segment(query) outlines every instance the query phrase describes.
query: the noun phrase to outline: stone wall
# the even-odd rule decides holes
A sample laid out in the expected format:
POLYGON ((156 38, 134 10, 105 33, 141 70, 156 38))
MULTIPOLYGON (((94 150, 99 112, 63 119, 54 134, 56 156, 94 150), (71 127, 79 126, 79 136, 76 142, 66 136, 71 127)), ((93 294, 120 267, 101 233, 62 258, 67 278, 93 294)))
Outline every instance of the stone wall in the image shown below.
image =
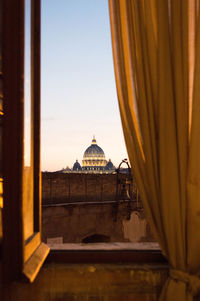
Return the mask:
MULTIPOLYGON (((127 174, 121 174, 117 179, 117 174, 103 174, 65 173, 54 173, 46 172, 42 174, 42 204, 58 204, 71 202, 90 201, 106 201, 115 200, 116 196, 117 181, 121 182, 125 181, 127 174)), ((132 199, 136 198, 136 186, 134 181, 131 185, 131 197, 132 199)))
POLYGON ((124 182, 126 175, 122 174, 117 180, 117 174, 73 174, 43 173, 42 192, 42 238, 44 242, 53 243, 63 242, 64 243, 81 243, 85 240, 96 237, 105 237, 106 241, 113 242, 150 242, 155 241, 149 227, 144 215, 144 211, 141 205, 141 201, 136 202, 136 186, 133 182, 131 186, 131 201, 116 199, 116 192, 117 182, 124 182), (135 208, 137 204, 139 204, 139 208, 135 208))
POLYGON ((144 216, 143 212, 139 213, 132 212, 129 220, 129 212, 127 207, 128 203, 124 202, 119 205, 117 214, 113 203, 95 204, 86 203, 54 206, 43 206, 42 213, 42 229, 43 227, 42 235, 43 241, 46 242, 50 239, 55 239, 55 243, 60 237, 63 243, 81 243, 87 237, 93 236, 95 234, 107 236, 110 242, 140 242, 154 241, 152 234, 149 234, 148 229, 148 225, 144 216))

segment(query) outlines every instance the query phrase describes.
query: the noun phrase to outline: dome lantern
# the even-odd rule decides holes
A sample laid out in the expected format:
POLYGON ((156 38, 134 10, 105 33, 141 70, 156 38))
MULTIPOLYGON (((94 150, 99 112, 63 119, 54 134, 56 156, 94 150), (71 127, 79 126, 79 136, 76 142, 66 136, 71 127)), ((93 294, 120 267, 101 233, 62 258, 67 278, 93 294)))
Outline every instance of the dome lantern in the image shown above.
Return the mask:
POLYGON ((93 134, 92 145, 94 144, 97 144, 96 140, 94 135, 93 134))

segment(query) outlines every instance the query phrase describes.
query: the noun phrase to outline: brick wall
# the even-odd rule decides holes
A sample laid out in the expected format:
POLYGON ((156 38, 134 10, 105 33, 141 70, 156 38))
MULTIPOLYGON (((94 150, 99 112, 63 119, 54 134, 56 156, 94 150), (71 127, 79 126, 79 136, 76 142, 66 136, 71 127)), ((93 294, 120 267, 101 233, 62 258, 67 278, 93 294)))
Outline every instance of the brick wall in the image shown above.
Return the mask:
MULTIPOLYGON (((117 174, 81 174, 43 173, 42 178, 42 238, 45 243, 49 239, 60 239, 65 243, 81 243, 84 238, 97 234, 109 237, 110 242, 144 242, 155 241, 149 229, 149 226, 145 218, 143 209, 135 211, 136 202, 132 201, 130 202, 124 201, 116 202, 116 196, 117 182, 123 182, 127 175, 122 173, 117 179, 117 174)), ((136 200, 136 186, 134 182, 131 186, 131 199, 136 200)), ((141 200, 139 204, 141 207, 141 200)))
MULTIPOLYGON (((43 204, 58 204, 70 202, 91 201, 106 201, 115 200, 116 194, 117 174, 75 174, 71 173, 67 174, 46 172, 42 174, 42 200, 43 204)), ((132 198, 136 198, 136 186, 134 182, 131 186, 132 198)), ((121 181, 125 180, 126 176, 125 174, 120 174, 118 180, 121 181)))

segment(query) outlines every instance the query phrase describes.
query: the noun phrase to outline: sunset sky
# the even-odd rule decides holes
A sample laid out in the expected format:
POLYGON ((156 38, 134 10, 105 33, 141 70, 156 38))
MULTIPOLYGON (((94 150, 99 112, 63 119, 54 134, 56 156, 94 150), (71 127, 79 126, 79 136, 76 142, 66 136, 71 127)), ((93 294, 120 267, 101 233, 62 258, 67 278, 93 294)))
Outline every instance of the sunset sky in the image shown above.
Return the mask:
POLYGON ((55 171, 67 166, 72 167, 77 158, 81 164, 84 151, 91 143, 94 134, 98 145, 104 150, 107 161, 110 157, 116 166, 127 156, 122 132, 116 93, 112 54, 108 6, 107 0, 42 0, 42 39, 41 50, 42 54, 41 77, 42 127, 42 170, 55 171))

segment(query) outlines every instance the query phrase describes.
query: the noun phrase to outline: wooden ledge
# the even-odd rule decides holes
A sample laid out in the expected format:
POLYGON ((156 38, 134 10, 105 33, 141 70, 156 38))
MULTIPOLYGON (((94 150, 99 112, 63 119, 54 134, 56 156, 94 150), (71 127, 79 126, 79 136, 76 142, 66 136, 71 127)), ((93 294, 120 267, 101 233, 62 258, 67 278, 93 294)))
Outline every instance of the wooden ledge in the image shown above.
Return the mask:
POLYGON ((46 244, 42 243, 39 246, 32 255, 25 263, 23 271, 23 275, 27 281, 32 283, 36 277, 38 273, 50 250, 50 249, 46 244))

